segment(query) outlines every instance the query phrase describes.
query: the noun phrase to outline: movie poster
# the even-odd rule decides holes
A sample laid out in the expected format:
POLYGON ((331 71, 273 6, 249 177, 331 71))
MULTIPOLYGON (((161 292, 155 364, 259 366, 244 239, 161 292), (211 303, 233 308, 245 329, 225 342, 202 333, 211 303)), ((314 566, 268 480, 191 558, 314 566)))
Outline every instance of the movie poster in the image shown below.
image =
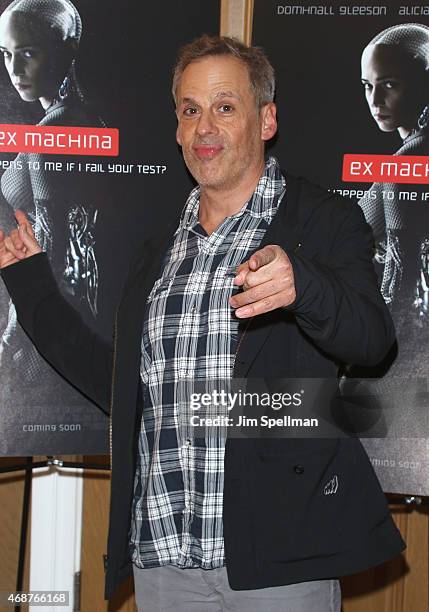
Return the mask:
MULTIPOLYGON (((144 238, 169 221, 183 205, 191 184, 175 141, 175 117, 171 91, 171 75, 178 47, 205 32, 219 32, 220 3, 216 0, 152 3, 135 0, 0 0, 0 226, 7 231, 15 226, 14 213, 18 208, 26 213, 42 246, 47 253, 62 294, 79 310, 87 325, 111 342, 114 315, 131 255, 144 238)), ((108 417, 66 382, 39 355, 17 322, 15 312, 2 281, 0 285, 0 455, 95 454, 108 452, 108 417)))
POLYGON ((357 200, 373 230, 375 242, 374 263, 382 295, 392 314, 397 332, 397 344, 378 368, 352 370, 351 375, 366 378, 379 378, 378 382, 365 382, 369 393, 381 396, 385 415, 394 406, 396 426, 384 439, 362 433, 361 437, 385 491, 429 495, 429 434, 426 418, 420 419, 429 409, 428 377, 429 371, 429 6, 424 3, 392 1, 327 2, 255 0, 253 43, 265 48, 276 70, 279 133, 271 151, 280 158, 281 166, 294 174, 303 175, 326 188, 357 200))

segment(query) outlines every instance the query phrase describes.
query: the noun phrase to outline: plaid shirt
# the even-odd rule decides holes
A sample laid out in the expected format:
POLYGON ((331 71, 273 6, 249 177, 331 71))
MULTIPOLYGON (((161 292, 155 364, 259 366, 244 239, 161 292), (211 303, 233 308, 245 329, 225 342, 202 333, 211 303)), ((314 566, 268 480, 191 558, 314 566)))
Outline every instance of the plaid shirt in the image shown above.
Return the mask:
POLYGON ((223 501, 225 436, 207 434, 205 438, 192 438, 181 424, 180 412, 189 395, 191 381, 230 380, 233 370, 239 323, 229 303, 237 268, 259 245, 285 191, 285 182, 275 159, 270 157, 252 198, 237 214, 226 218, 209 237, 198 222, 199 188, 195 188, 189 196, 176 231, 164 259, 161 276, 156 280, 147 301, 148 305, 143 327, 141 369, 144 406, 139 443, 132 509, 130 544, 133 563, 142 568, 171 564, 183 568, 191 567, 214 568, 224 566, 224 552, 222 510, 223 501))

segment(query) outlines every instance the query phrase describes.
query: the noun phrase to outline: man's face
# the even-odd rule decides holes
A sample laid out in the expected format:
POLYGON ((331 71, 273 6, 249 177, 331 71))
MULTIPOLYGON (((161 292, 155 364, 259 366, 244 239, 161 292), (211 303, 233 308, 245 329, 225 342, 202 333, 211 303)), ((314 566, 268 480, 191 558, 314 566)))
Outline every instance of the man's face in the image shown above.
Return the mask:
POLYGON ((229 56, 211 56, 190 63, 183 72, 177 91, 177 142, 181 145, 187 167, 199 185, 204 188, 219 189, 230 189, 246 184, 246 179, 263 168, 264 158, 264 142, 273 136, 276 128, 274 103, 266 105, 259 111, 256 106, 255 98, 251 86, 247 68, 241 61, 229 56))

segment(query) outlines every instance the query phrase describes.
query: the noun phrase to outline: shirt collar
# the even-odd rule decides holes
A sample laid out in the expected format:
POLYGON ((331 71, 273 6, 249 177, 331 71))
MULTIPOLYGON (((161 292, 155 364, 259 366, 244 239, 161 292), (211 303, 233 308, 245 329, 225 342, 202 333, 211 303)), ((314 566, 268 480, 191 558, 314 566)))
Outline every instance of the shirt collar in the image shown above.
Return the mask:
MULTIPOLYGON (((275 215, 277 208, 285 190, 286 182, 284 177, 281 172, 278 162, 275 157, 269 156, 266 162, 264 171, 260 179, 252 196, 233 217, 237 218, 246 213, 256 218, 264 218, 268 221, 275 215)), ((196 186, 190 193, 181 216, 178 229, 193 229, 199 222, 198 216, 200 197, 200 187, 196 186)))

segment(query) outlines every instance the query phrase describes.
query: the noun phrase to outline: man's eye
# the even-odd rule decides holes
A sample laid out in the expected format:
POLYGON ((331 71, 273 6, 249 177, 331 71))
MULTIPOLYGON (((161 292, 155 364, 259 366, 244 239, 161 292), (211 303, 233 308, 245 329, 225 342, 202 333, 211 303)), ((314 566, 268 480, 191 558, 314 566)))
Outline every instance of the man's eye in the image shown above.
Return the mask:
POLYGON ((396 83, 395 83, 392 81, 388 81, 384 82, 385 89, 391 89, 395 88, 396 83))
POLYGON ((34 54, 33 51, 29 50, 23 50, 22 53, 23 57, 27 58, 28 59, 33 58, 34 54))
POLYGON ((188 107, 183 110, 183 114, 186 116, 190 116, 194 115, 197 111, 194 107, 188 107))
POLYGON ((5 59, 10 58, 10 53, 8 51, 4 50, 3 49, 2 54, 5 59))
POLYGON ((364 82, 362 82, 362 84, 364 88, 364 90, 368 91, 371 90, 372 87, 370 83, 364 82))
POLYGON ((224 113, 228 113, 233 111, 233 106, 229 104, 224 104, 220 106, 220 111, 224 113))

